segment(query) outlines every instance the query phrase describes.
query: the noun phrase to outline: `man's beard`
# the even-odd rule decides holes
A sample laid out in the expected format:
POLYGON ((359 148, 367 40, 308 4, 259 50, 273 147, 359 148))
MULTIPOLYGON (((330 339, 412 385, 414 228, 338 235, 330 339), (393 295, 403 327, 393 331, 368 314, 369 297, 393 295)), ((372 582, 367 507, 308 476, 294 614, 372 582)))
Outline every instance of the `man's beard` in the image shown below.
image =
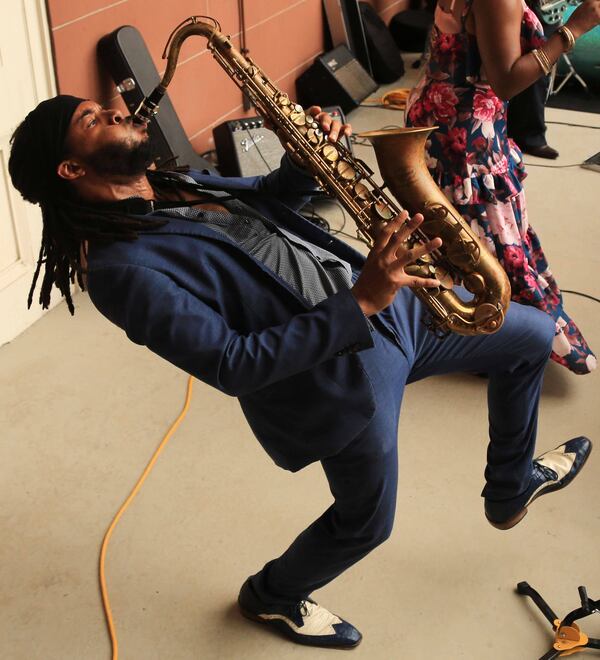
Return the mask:
POLYGON ((156 157, 150 138, 146 137, 138 143, 133 145, 125 141, 105 145, 86 158, 87 164, 91 166, 97 174, 105 176, 118 176, 131 177, 143 174, 156 157))

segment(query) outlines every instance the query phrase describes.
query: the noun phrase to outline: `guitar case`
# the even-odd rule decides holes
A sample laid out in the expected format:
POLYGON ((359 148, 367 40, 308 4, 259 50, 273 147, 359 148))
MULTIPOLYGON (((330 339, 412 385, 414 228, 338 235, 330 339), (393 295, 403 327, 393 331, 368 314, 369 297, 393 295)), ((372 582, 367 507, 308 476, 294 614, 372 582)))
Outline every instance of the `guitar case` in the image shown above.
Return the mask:
POLYGON ((374 8, 368 2, 359 2, 359 6, 374 80, 378 83, 385 84, 394 82, 403 76, 405 72, 404 62, 397 45, 389 30, 374 8))
MULTIPOLYGON (((125 84, 121 95, 131 114, 135 111, 144 97, 151 93, 160 81, 160 77, 142 36, 135 27, 126 25, 119 28, 100 39, 97 45, 98 58, 111 76, 117 86, 131 78, 136 84, 131 90, 125 84)), ((216 173, 214 165, 199 155, 193 148, 187 137, 167 92, 160 103, 160 109, 147 128, 157 152, 156 164, 158 168, 167 169, 186 165, 199 170, 207 170, 211 173, 216 173)))

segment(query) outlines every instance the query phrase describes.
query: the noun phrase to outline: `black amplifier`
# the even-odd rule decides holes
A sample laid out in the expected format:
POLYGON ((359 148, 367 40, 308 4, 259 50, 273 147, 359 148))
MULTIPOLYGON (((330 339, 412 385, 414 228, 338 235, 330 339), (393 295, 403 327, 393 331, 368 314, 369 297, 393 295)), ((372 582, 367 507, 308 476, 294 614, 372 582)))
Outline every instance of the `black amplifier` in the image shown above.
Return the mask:
MULTIPOLYGON (((264 118, 256 116, 225 121, 213 129, 213 135, 218 161, 219 172, 225 176, 245 176, 264 175, 278 168, 284 149, 274 132, 264 127, 264 118)), ((328 112, 333 118, 345 122, 344 114, 339 107, 322 108, 328 112)), ((350 140, 345 137, 341 141, 352 151, 350 140)))
POLYGON ((315 61, 296 81, 296 89, 299 102, 306 107, 314 104, 332 106, 339 106, 343 111, 348 112, 356 107, 368 96, 378 89, 378 85, 353 55, 346 46, 340 45, 331 51, 318 57, 315 61))

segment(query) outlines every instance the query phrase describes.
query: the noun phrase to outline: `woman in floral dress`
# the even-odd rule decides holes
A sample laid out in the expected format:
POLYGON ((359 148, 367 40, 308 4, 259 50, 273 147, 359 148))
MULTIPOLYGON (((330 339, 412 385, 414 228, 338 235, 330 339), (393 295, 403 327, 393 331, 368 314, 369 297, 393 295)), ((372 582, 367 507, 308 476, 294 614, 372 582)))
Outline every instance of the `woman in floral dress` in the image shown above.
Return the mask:
MULTIPOLYGON (((578 374, 588 373, 596 367, 596 359, 577 327, 564 310, 561 293, 549 268, 538 238, 528 220, 522 181, 526 176, 521 153, 515 143, 506 136, 507 99, 529 86, 544 73, 542 66, 553 64, 571 43, 569 34, 556 34, 546 41, 540 21, 522 0, 439 0, 431 37, 431 53, 425 76, 412 92, 407 105, 406 124, 410 126, 437 126, 428 143, 428 165, 435 181, 506 270, 511 284, 513 300, 538 307, 552 316, 557 321, 552 359, 578 374)), ((600 22, 600 0, 585 0, 569 19, 567 27, 575 39, 600 22)))

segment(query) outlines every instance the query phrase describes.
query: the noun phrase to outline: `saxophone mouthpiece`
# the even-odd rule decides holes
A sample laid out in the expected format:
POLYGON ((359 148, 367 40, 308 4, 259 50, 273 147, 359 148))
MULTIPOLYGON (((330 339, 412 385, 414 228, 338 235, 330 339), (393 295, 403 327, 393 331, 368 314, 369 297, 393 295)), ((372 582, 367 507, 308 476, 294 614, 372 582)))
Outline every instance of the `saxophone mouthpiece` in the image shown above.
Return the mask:
POLYGON ((134 124, 146 124, 151 121, 158 111, 160 102, 165 93, 166 89, 159 84, 151 93, 151 94, 144 98, 132 116, 132 120, 134 124))

